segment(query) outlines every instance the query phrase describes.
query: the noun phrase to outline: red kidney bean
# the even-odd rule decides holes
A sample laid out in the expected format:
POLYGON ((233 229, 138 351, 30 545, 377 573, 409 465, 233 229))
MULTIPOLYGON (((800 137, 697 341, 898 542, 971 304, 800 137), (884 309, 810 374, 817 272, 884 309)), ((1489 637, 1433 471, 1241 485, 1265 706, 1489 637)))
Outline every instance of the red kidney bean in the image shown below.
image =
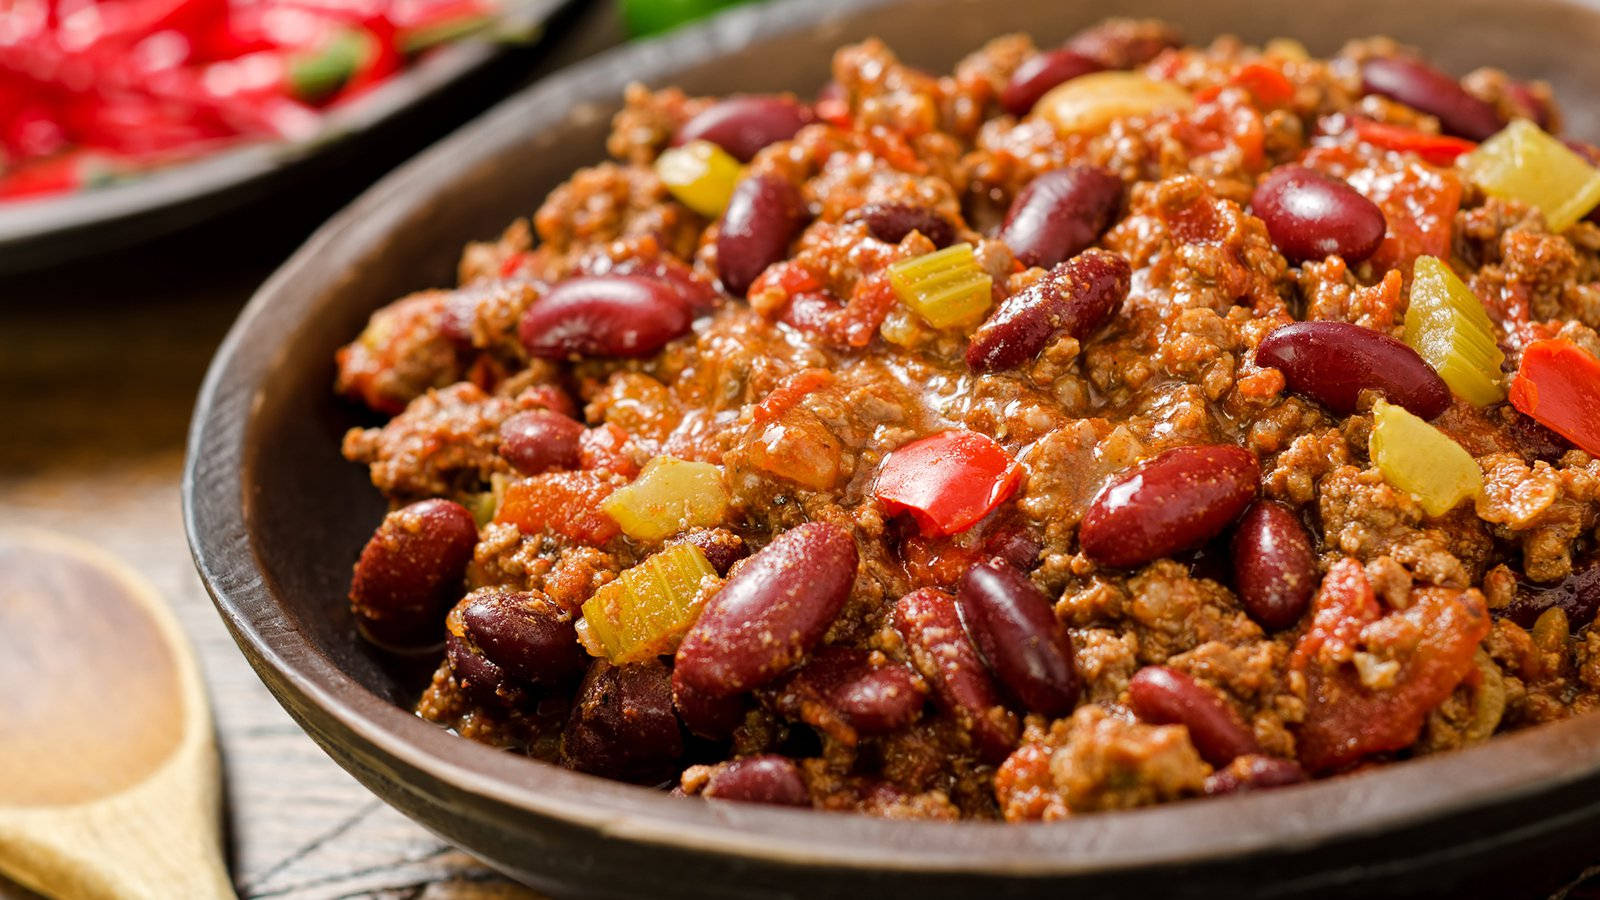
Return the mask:
POLYGON ((967 631, 997 678, 1027 710, 1055 718, 1072 712, 1082 686, 1075 665, 1071 639, 1055 616, 1051 602, 1022 572, 1003 560, 993 559, 971 567, 962 578, 957 593, 958 608, 967 631))
POLYGON ((445 642, 446 656, 455 682, 470 699, 481 704, 501 704, 514 703, 521 699, 521 691, 505 674, 500 668, 477 651, 463 638, 447 632, 445 642))
POLYGON ((1432 419, 1443 413, 1451 404, 1451 394, 1445 382, 1412 348, 1385 334, 1353 324, 1329 321, 1291 323, 1273 331, 1257 345, 1256 364, 1280 370, 1291 390, 1307 395, 1341 416, 1356 412, 1362 390, 1372 390, 1423 419, 1432 419))
POLYGON ((928 681, 938 702, 967 731, 981 760, 997 765, 1008 756, 1018 740, 1019 727, 1016 717, 1002 706, 999 690, 964 632, 954 597, 935 588, 923 588, 901 597, 895 607, 894 626, 904 640, 914 666, 928 681))
POLYGON ((1167 450, 1114 479, 1091 502, 1078 529, 1081 551, 1100 564, 1118 567, 1133 567, 1196 546, 1225 530, 1255 498, 1260 477, 1259 465, 1253 453, 1233 445, 1194 445, 1167 450))
POLYGON ((460 603, 461 620, 465 637, 490 661, 509 676, 533 684, 553 684, 573 679, 584 671, 588 659, 578 643, 572 614, 547 597, 529 592, 493 587, 476 590, 460 603))
POLYGON ((1570 574, 1555 586, 1544 588, 1523 585, 1511 603, 1498 613, 1501 617, 1508 618, 1525 628, 1531 628, 1541 613, 1553 607, 1560 607, 1566 614, 1571 628, 1575 630, 1592 622, 1600 608, 1600 558, 1592 558, 1576 564, 1570 574))
POLYGON ((1099 61, 1109 69, 1130 69, 1148 62, 1165 50, 1182 46, 1183 42, 1180 33, 1163 23, 1122 19, 1111 19, 1078 33, 1065 43, 1066 48, 1099 61))
POLYGON ((855 579, 858 555, 853 535, 836 525, 813 521, 786 531, 744 563, 708 601, 679 647, 676 658, 677 673, 686 685, 715 696, 741 693, 763 685, 785 672, 816 646, 848 598, 855 579))
POLYGON ((1091 249, 1053 268, 1047 275, 1005 300, 973 334, 965 355, 968 367, 977 372, 1011 369, 1032 360, 1058 334, 1064 333, 1082 341, 1113 317, 1126 299, 1131 283, 1131 267, 1118 253, 1091 249))
POLYGON ((578 693, 560 743, 561 762, 569 768, 611 778, 646 783, 658 781, 670 775, 675 761, 683 754, 683 740, 673 708, 669 671, 658 659, 620 666, 598 659, 590 667, 578 693))
POLYGON ((715 286, 697 277, 689 266, 670 256, 642 257, 629 255, 618 261, 604 254, 583 258, 579 270, 584 275, 636 276, 664 282, 675 290, 693 317, 706 314, 716 307, 718 296, 715 286))
POLYGON ((721 575, 725 576, 733 564, 747 555, 748 550, 742 538, 727 529, 719 528, 693 530, 671 538, 664 542, 666 546, 682 543, 692 544, 702 551, 713 568, 721 575))
POLYGON ((1541 460, 1554 463, 1574 447, 1565 438, 1528 416, 1508 406, 1504 408, 1507 416, 1503 423, 1505 432, 1520 453, 1530 461, 1541 460))
POLYGON ((1378 206, 1342 181, 1303 166, 1285 165, 1273 170, 1258 185, 1251 200, 1252 210, 1266 225, 1273 242, 1286 257, 1297 263, 1338 255, 1350 262, 1364 260, 1376 250, 1386 236, 1387 224, 1383 212, 1378 206))
POLYGON ((723 216, 716 241, 718 274, 725 288, 731 293, 742 296, 759 275, 770 265, 786 257, 789 244, 803 228, 806 213, 803 201, 793 184, 774 174, 759 174, 746 177, 736 185, 723 216))
POLYGON ((655 354, 664 344, 689 332, 692 316, 678 287, 666 281, 639 275, 574 276, 559 283, 527 309, 520 323, 519 336, 524 347, 536 358, 564 359, 576 356, 644 357, 655 354))
POLYGON ((1019 117, 1025 116, 1046 92, 1065 81, 1106 68, 1099 61, 1069 49, 1062 48, 1042 52, 1023 62, 1015 71, 1000 96, 1001 106, 1012 115, 1019 117))
POLYGON ((675 146, 695 140, 707 140, 717 145, 742 162, 749 162, 762 148, 779 141, 790 139, 805 125, 815 119, 811 109, 789 98, 773 96, 739 95, 715 103, 687 121, 677 130, 672 142, 675 146))
POLYGON ((430 499, 410 504, 388 514, 365 546, 354 568, 349 594, 351 609, 364 634, 376 642, 404 646, 428 643, 439 640, 445 612, 461 594, 466 567, 471 561, 479 533, 471 513, 459 504, 444 499, 430 499))
POLYGON ((1078 254, 1094 243, 1109 225, 1122 194, 1122 182, 1116 175, 1096 166, 1080 164, 1044 173, 1034 178, 1013 200, 999 235, 1021 262, 1028 266, 1051 267, 1078 254))
POLYGON ((1042 549, 1041 544, 1021 527, 1008 527, 991 535, 984 543, 985 551, 1005 560, 1023 571, 1031 570, 1037 563, 1042 549))
POLYGON ((739 758, 716 766, 700 796, 714 799, 779 805, 808 807, 813 804, 800 769, 792 760, 782 756, 769 754, 739 758))
POLYGON ((1208 796, 1217 796, 1235 793, 1276 788, 1305 782, 1308 777, 1296 761, 1256 754, 1247 754, 1235 758, 1232 763, 1208 776, 1204 784, 1204 793, 1208 796))
POLYGON ((1282 630, 1295 624, 1306 611, 1319 580, 1312 541, 1304 526, 1292 511, 1277 502, 1262 500, 1251 506, 1240 520, 1230 545, 1235 588, 1246 611, 1257 623, 1269 630, 1282 630))
POLYGON ((873 238, 896 245, 915 230, 930 240, 936 247, 943 248, 953 243, 956 235, 955 227, 946 219, 929 208, 908 204, 873 203, 851 210, 843 217, 845 222, 864 222, 873 238))
POLYGON ((679 672, 675 668, 672 679, 674 705, 685 726, 694 734, 710 740, 725 740, 743 722, 749 705, 745 694, 734 694, 723 696, 711 695, 684 683, 679 672))
POLYGON ((1137 672, 1129 682, 1129 706, 1141 720, 1158 725, 1182 724, 1188 729, 1191 740, 1202 758, 1216 767, 1226 766, 1238 756, 1260 752, 1256 741, 1232 709, 1184 673, 1166 666, 1147 666, 1137 672))
POLYGON ((1493 105, 1470 94, 1452 77, 1417 59, 1406 57, 1372 57, 1361 64, 1362 91, 1383 96, 1438 118, 1443 132, 1476 141, 1485 140, 1506 125, 1493 105))
POLYGON ((907 726, 917 719, 924 705, 927 689, 910 668, 897 662, 877 667, 871 663, 871 651, 847 647, 828 647, 820 649, 796 674, 790 688, 801 695, 814 697, 839 716, 858 733, 871 735, 888 733, 907 726))
POLYGON ((506 419, 500 427, 499 454, 516 469, 524 474, 533 475, 556 469, 575 469, 580 464, 580 439, 585 430, 583 425, 570 417, 547 409, 540 409, 518 413, 506 419))

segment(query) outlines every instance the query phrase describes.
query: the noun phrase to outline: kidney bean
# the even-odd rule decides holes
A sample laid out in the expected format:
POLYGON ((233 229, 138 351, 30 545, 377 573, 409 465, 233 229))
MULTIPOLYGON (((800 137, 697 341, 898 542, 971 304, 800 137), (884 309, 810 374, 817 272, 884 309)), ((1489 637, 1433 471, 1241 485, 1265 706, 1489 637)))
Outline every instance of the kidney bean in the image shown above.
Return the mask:
POLYGON ((642 276, 606 275, 602 276, 577 276, 563 280, 530 306, 524 314, 519 327, 519 339, 532 356, 559 360, 575 356, 643 357, 652 355, 668 342, 689 332, 692 315, 677 287, 664 280, 642 276))
POLYGON ((1044 173, 1034 178, 1014 199, 999 235, 1021 262, 1028 266, 1052 267, 1078 254, 1094 243, 1109 225, 1122 193, 1122 182, 1116 175, 1096 166, 1080 164, 1044 173))
POLYGON ((724 528, 694 529, 669 539, 665 543, 666 547, 681 543, 692 544, 701 550, 718 574, 725 576, 733 564, 748 555, 748 548, 740 536, 724 528))
POLYGON ((1039 542, 1021 527, 1008 527, 991 535, 984 543, 985 550, 1024 571, 1030 570, 1037 564, 1042 548, 1039 542))
POLYGON ((741 693, 763 685, 785 672, 816 646, 849 597, 859 559, 853 535, 836 525, 813 521, 786 531, 744 563, 708 601, 679 647, 676 658, 677 672, 686 684, 712 695, 741 693))
POLYGON ((792 760, 782 756, 771 754, 738 758, 717 766, 700 794, 707 798, 777 805, 809 807, 812 802, 800 769, 792 760))
POLYGON ((1042 96, 1052 88, 1073 78, 1105 69, 1099 61, 1069 49, 1062 48, 1042 52, 1023 62, 1015 71, 1000 96, 1001 106, 1012 115, 1019 117, 1025 116, 1042 96))
POLYGON ((942 248, 954 243, 956 228, 945 218, 929 208, 909 204, 889 203, 873 203, 848 211, 842 221, 865 223, 871 235, 878 240, 897 245, 913 231, 919 232, 937 247, 942 248))
POLYGON ((446 657, 456 684, 474 701, 483 704, 516 703, 521 697, 521 691, 505 674, 500 668, 473 648, 465 639, 448 632, 445 639, 446 657))
POLYGON ((1337 255, 1351 262, 1364 260, 1376 250, 1386 236, 1387 224, 1383 212, 1378 206, 1342 181, 1303 166, 1287 165, 1276 168, 1259 183, 1251 200, 1252 210, 1265 224, 1275 246, 1292 261, 1298 263, 1337 255))
POLYGON ((684 683, 679 671, 675 668, 672 679, 672 685, 674 704, 681 719, 690 732, 701 737, 712 740, 725 740, 743 722, 749 705, 745 694, 732 694, 724 696, 712 695, 684 683))
POLYGON ((561 764, 576 770, 618 779, 646 783, 658 781, 670 775, 674 762, 683 754, 683 740, 673 708, 669 671, 658 659, 620 666, 598 659, 590 667, 579 690, 560 743, 561 764))
POLYGON ((1282 630, 1296 623, 1304 614, 1319 581, 1312 541, 1303 524, 1289 509, 1276 502, 1263 500, 1253 504, 1240 520, 1230 545, 1234 586, 1245 609, 1254 620, 1268 630, 1282 630))
POLYGON ((1238 756, 1261 752, 1254 738, 1230 707, 1202 687, 1186 674, 1166 666, 1148 666, 1137 671, 1129 683, 1129 706, 1141 720, 1158 725, 1182 724, 1188 729, 1191 740, 1202 758, 1216 767, 1226 766, 1238 756))
POLYGON ((1092 500, 1080 523, 1079 540, 1082 552, 1100 564, 1118 567, 1133 567, 1200 544, 1225 530, 1256 497, 1260 473, 1255 455, 1232 445, 1196 445, 1169 449, 1114 479, 1092 500))
POLYGON ((1504 408, 1504 431, 1521 454, 1530 461, 1542 460, 1553 464, 1574 446, 1562 436, 1509 405, 1504 408))
POLYGON ((718 274, 726 290, 741 297, 766 267, 786 257, 789 244, 803 227, 806 213, 803 201, 793 184, 774 174, 759 174, 746 177, 737 184, 725 209, 716 241, 718 274))
POLYGON ((707 140, 717 145, 742 162, 749 162, 762 148, 779 141, 790 139, 805 125, 815 119, 811 109, 789 98, 775 96, 739 95, 716 102, 681 125, 671 140, 674 146, 697 140, 707 140))
POLYGON ((1164 23, 1123 19, 1112 19, 1078 33, 1065 43, 1066 48, 1099 61, 1109 69, 1130 69, 1148 62, 1165 50, 1180 47, 1183 42, 1180 34, 1164 23))
POLYGON ((1291 760, 1256 754, 1247 754, 1236 757, 1229 765, 1214 772, 1206 778, 1203 791, 1208 796, 1217 796, 1235 793, 1269 789, 1302 783, 1307 780, 1306 773, 1297 763, 1291 760))
POLYGON ((1500 617, 1508 618, 1525 628, 1531 628, 1540 615, 1550 608, 1560 608, 1567 615, 1571 628, 1575 630, 1591 623, 1600 609, 1600 556, 1579 562, 1568 576, 1552 587, 1541 588, 1523 585, 1511 603, 1499 612, 1500 617))
POLYGON ((843 719, 855 732, 871 735, 888 733, 909 725, 920 715, 928 690, 909 667, 899 663, 876 666, 871 663, 871 651, 847 647, 828 647, 820 650, 796 674, 789 688, 802 695, 814 697, 843 719))
POLYGON ((349 596, 352 611, 363 633, 376 642, 402 646, 430 643, 439 639, 445 612, 460 595, 466 568, 471 560, 479 534, 471 513, 458 503, 442 499, 430 499, 410 504, 388 514, 369 540, 354 567, 349 596))
POLYGON ((1051 602, 1021 571, 1003 560, 993 559, 971 567, 962 578, 957 593, 958 608, 967 631, 997 678, 1026 710, 1055 718, 1072 712, 1082 685, 1076 670, 1071 639, 1055 616, 1051 602))
POLYGON ((1281 371, 1290 389, 1308 396, 1342 416, 1356 412, 1361 390, 1372 390, 1423 419, 1432 419, 1443 413, 1451 403, 1451 394, 1445 382, 1411 347, 1384 334, 1353 324, 1329 321, 1297 322, 1280 327, 1266 336, 1256 348, 1256 364, 1281 371))
POLYGON ((967 731, 981 760, 997 765, 1007 757, 1017 742, 1019 727, 1016 717, 1002 706, 999 690, 964 632, 954 597, 935 588, 922 588, 900 598, 895 607, 893 625, 904 640, 914 666, 930 684, 937 702, 967 731))
POLYGON ((585 430, 583 425, 570 417, 547 409, 540 409, 518 413, 506 419, 500 427, 499 454, 521 473, 532 475, 552 470, 577 468, 580 463, 580 439, 585 430))
POLYGON ((1406 57, 1372 57, 1361 64, 1362 88, 1365 93, 1381 95, 1436 117, 1445 133, 1476 141, 1485 140, 1506 125, 1493 105, 1470 94, 1452 77, 1417 59, 1406 57))
POLYGON ((967 365, 976 372, 1011 369, 1033 359, 1057 334, 1064 333, 1082 341, 1117 314, 1131 287, 1131 267, 1118 253, 1091 249, 1053 268, 1046 276, 1007 298, 974 333, 966 352, 967 365))
POLYGON ((511 677, 533 684, 551 684, 573 679, 584 671, 588 659, 578 644, 573 614, 547 597, 529 592, 493 587, 476 590, 459 604, 464 637, 486 658, 511 677))

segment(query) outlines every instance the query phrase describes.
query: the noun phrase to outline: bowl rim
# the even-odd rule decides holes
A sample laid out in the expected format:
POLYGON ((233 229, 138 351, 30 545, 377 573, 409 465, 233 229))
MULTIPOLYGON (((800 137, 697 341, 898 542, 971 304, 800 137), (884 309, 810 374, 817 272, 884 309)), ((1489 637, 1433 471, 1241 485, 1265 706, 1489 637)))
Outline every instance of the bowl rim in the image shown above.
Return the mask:
MULTIPOLYGON (((839 18, 904 0, 785 0, 765 7, 737 8, 670 35, 609 50, 526 88, 383 178, 319 229, 254 295, 216 353, 200 391, 190 430, 182 486, 184 521, 195 565, 228 628, 279 701, 298 719, 300 705, 319 710, 387 761, 443 783, 473 801, 590 829, 608 837, 680 850, 837 868, 1047 876, 1102 872, 1307 849, 1545 794, 1600 777, 1600 715, 1582 716, 1497 738, 1483 745, 1281 790, 1036 823, 895 821, 744 804, 705 803, 565 770, 456 737, 363 688, 294 627, 287 627, 248 529, 247 441, 261 383, 277 356, 274 321, 302 322, 319 307, 315 292, 296 287, 314 265, 361 260, 384 243, 387 218, 413 208, 451 182, 450 172, 469 170, 536 128, 558 129, 589 102, 613 102, 628 79, 660 84, 676 72, 804 28, 826 32, 839 18)), ((1549 0, 1550 4, 1595 15, 1596 8, 1580 0, 1549 0)), ((1470 854, 1475 846, 1464 844, 1442 852, 1470 854)))

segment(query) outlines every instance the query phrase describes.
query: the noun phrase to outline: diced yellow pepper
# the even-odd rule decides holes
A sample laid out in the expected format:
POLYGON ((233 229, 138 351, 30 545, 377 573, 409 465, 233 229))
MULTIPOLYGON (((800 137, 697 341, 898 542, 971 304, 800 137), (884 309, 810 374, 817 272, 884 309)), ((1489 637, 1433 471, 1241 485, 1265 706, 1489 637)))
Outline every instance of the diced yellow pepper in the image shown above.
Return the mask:
POLYGON ((1403 408, 1380 400, 1373 407, 1373 426, 1369 443, 1370 456, 1383 476, 1391 485, 1412 495, 1430 516, 1439 516, 1450 511, 1461 501, 1479 495, 1482 487, 1482 473, 1475 460, 1458 444, 1445 434, 1403 408))
POLYGON ((659 540, 691 528, 712 526, 723 523, 730 498, 722 483, 720 467, 707 463, 686 461, 667 456, 658 456, 651 460, 632 483, 613 492, 601 503, 601 509, 614 520, 629 537, 647 541, 659 540))
POLYGON ((581 642, 595 655, 602 655, 616 663, 635 662, 674 651, 678 642, 693 624, 706 600, 719 583, 716 572, 700 549, 687 543, 671 546, 619 574, 615 580, 601 587, 582 606, 582 618, 578 625, 581 642))
POLYGON ((897 297, 932 326, 942 328, 975 322, 986 313, 992 303, 992 278, 978 265, 971 243, 959 243, 935 252, 896 262, 888 267, 888 278, 897 297))
POLYGON ((1492 324, 1475 294, 1438 257, 1422 256, 1415 261, 1409 306, 1405 318, 1405 341, 1433 367, 1456 394, 1479 407, 1503 400, 1506 396, 1501 366, 1505 358, 1496 342, 1492 324))
POLYGON ((1557 139, 1527 120, 1519 118, 1461 159, 1460 164, 1470 179, 1492 196, 1526 203, 1540 209, 1551 232, 1562 233, 1600 203, 1600 172, 1557 139))
POLYGON ((702 139, 662 151, 655 164, 656 173, 670 193, 681 203, 703 216, 714 219, 721 216, 742 173, 742 168, 738 161, 716 144, 702 139))
POLYGON ((1191 108, 1194 104, 1192 96, 1182 88, 1169 82, 1159 81, 1137 72, 1102 71, 1073 78, 1053 88, 1040 99, 1034 108, 1061 132, 1093 133, 1103 129, 1116 119, 1191 108))

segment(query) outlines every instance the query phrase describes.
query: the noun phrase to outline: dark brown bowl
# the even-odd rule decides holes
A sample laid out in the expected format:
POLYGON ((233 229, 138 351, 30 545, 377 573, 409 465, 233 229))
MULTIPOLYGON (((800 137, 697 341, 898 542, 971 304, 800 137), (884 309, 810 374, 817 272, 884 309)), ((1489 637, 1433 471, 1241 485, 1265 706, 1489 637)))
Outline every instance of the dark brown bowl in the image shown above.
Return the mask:
MULTIPOLYGON (((707 93, 790 89, 809 94, 826 80, 830 53, 838 44, 876 33, 914 63, 942 70, 991 35, 1022 29, 1052 41, 1102 16, 1109 7, 1093 1, 792 2, 726 14, 703 27, 609 53, 528 90, 387 178, 321 229, 258 293, 224 342, 205 382, 192 428, 184 490, 189 537, 199 570, 240 646, 278 699, 324 749, 378 795, 437 833, 533 885, 557 894, 698 897, 860 896, 935 897, 1042 894, 1072 897, 1394 895, 1518 896, 1544 890, 1600 855, 1591 834, 1600 816, 1600 717, 1584 717, 1506 737, 1477 748, 1281 791, 1034 825, 908 822, 682 799, 562 770, 457 738, 407 712, 413 689, 390 663, 356 638, 343 600, 352 562, 383 510, 363 471, 339 458, 339 436, 361 418, 331 395, 333 353, 379 305, 410 290, 449 283, 463 242, 496 234, 577 167, 600 160, 609 117, 630 79, 707 93)), ((1137 0, 1116 9, 1178 21, 1194 40, 1232 31, 1254 41, 1287 34, 1324 53, 1350 37, 1382 32, 1419 45, 1458 74, 1485 62, 1551 81, 1572 108, 1573 133, 1593 137, 1600 107, 1588 93, 1600 80, 1600 11, 1561 0, 1343 0, 1286 5, 1248 0, 1137 0)))

